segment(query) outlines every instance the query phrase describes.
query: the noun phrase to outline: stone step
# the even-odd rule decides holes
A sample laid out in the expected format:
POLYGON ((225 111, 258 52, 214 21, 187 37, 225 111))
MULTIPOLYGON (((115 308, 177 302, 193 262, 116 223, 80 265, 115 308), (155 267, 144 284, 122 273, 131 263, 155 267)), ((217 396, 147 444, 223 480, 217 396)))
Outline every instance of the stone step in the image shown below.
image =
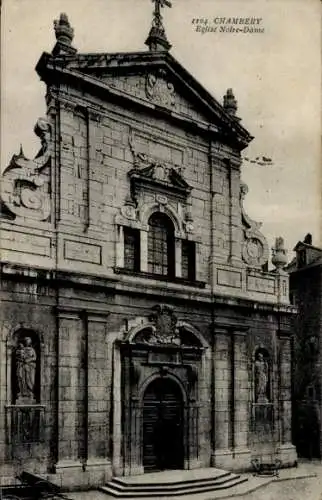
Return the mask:
POLYGON ((186 486, 193 486, 201 484, 211 483, 215 481, 219 484, 233 478, 238 478, 241 476, 225 471, 221 471, 223 472, 215 474, 212 476, 201 478, 183 479, 170 481, 166 480, 159 481, 155 480, 152 482, 143 482, 139 483, 135 482, 132 483, 129 479, 125 479, 122 477, 114 477, 110 482, 123 488, 140 489, 157 489, 161 487, 165 489, 168 489, 186 486))
POLYGON ((202 477, 197 477, 193 479, 182 479, 167 481, 163 474, 158 481, 157 474, 153 474, 155 478, 153 482, 149 482, 145 481, 139 482, 137 476, 132 483, 130 478, 114 478, 104 486, 99 490, 117 498, 144 498, 180 496, 223 490, 233 487, 246 482, 249 478, 225 471, 217 471, 214 476, 202 477))

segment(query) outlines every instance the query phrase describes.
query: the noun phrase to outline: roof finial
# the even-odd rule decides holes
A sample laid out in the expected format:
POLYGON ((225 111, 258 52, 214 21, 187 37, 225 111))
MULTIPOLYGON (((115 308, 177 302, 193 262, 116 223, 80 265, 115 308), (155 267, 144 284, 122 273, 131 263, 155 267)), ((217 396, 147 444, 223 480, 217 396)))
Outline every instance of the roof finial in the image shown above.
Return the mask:
POLYGON ((278 271, 284 267, 287 263, 287 251, 285 248, 284 239, 281 237, 277 237, 275 240, 275 245, 272 249, 272 263, 276 268, 277 272, 278 271))
POLYGON ((223 106, 226 111, 230 114, 234 116, 236 115, 237 109, 237 99, 236 101, 232 88, 228 88, 224 96, 223 101, 223 106))
POLYGON ((74 35, 74 30, 71 26, 68 19, 67 15, 61 12, 59 20, 54 20, 54 29, 57 42, 56 43, 54 48, 52 52, 54 56, 63 55, 67 54, 72 55, 76 53, 76 49, 72 46, 72 42, 74 35))
POLYGON ((167 0, 152 0, 155 4, 153 15, 152 25, 147 39, 145 43, 151 51, 165 50, 167 51, 171 49, 171 44, 168 42, 162 20, 161 9, 165 6, 171 8, 172 4, 167 0))

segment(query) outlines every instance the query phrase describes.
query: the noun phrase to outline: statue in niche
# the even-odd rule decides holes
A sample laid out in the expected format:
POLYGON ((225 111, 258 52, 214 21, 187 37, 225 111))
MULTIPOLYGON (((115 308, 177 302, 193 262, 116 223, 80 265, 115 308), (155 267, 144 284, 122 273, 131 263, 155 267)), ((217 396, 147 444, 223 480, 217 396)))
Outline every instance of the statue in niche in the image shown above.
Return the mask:
POLYGON ((18 389, 17 396, 17 401, 32 402, 35 398, 35 387, 36 365, 37 356, 35 350, 32 345, 32 341, 30 337, 25 337, 18 345, 16 352, 16 369, 17 385, 18 389))
POLYGON ((269 401, 267 395, 268 391, 269 371, 268 364, 264 357, 263 352, 258 352, 256 357, 255 364, 255 399, 256 403, 268 403, 269 401))

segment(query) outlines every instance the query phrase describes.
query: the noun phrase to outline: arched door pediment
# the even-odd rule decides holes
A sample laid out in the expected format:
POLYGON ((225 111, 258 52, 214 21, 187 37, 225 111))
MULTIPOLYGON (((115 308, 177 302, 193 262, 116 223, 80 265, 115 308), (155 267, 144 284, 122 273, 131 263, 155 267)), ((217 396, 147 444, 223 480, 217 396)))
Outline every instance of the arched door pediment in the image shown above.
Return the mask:
POLYGON ((203 337, 197 329, 191 325, 183 321, 179 321, 174 313, 173 308, 167 305, 156 305, 152 310, 152 312, 146 322, 137 326, 130 331, 126 339, 130 344, 157 346, 161 346, 191 347, 203 349, 209 346, 203 337))

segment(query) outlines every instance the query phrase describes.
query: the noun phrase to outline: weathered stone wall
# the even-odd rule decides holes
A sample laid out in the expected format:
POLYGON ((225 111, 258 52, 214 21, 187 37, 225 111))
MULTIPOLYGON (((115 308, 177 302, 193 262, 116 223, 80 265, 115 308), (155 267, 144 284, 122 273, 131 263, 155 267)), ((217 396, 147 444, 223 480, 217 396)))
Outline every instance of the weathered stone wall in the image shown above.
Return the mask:
MULTIPOLYGON (((131 324, 141 318, 148 320, 153 307, 160 302, 160 297, 137 294, 138 290, 120 294, 94 283, 84 286, 79 278, 72 283, 67 273, 58 290, 54 288, 55 281, 46 280, 40 275, 18 280, 9 275, 2 282, 2 300, 6 307, 2 316, 1 356, 4 360, 9 356, 8 343, 14 329, 23 327, 37 332, 41 337, 41 404, 45 407, 43 425, 43 442, 31 445, 29 457, 19 455, 19 449, 13 449, 8 441, 6 421, 7 405, 11 403, 5 362, 1 374, 2 428, 1 440, 3 444, 1 461, 3 474, 9 477, 18 466, 17 456, 21 456, 23 466, 42 473, 55 472, 50 478, 70 487, 100 484, 109 478, 114 469, 122 474, 122 446, 121 434, 122 410, 117 410, 121 394, 121 358, 115 358, 115 341, 124 340, 131 324), (115 454, 118 450, 119 455, 116 463, 115 454)), ((288 336, 279 337, 277 317, 268 310, 256 313, 252 304, 237 307, 223 303, 217 304, 214 326, 212 316, 211 305, 206 302, 188 301, 168 292, 161 300, 172 307, 179 321, 193 326, 204 339, 206 345, 198 381, 198 466, 213 464, 217 466, 240 469, 249 467, 251 456, 259 454, 258 437, 253 428, 254 402, 254 352, 257 347, 265 347, 271 356, 272 378, 271 404, 273 408, 275 441, 267 442, 264 435, 261 444, 278 447, 279 440, 287 448, 290 443, 291 384, 290 379, 290 340, 288 336)), ((294 461, 293 449, 288 449, 283 456, 287 463, 294 461)), ((287 317, 282 315, 281 322, 285 331, 287 317)))
MULTIPOLYGON (((205 140, 193 138, 178 128, 161 119, 153 118, 146 113, 137 114, 103 102, 98 102, 103 110, 100 114, 88 112, 83 108, 76 107, 75 98, 71 96, 74 101, 74 106, 70 103, 61 106, 60 132, 62 137, 62 145, 60 155, 61 175, 60 229, 62 234, 68 234, 60 244, 60 265, 80 270, 85 262, 89 271, 101 269, 104 274, 110 274, 116 264, 115 250, 116 240, 115 218, 130 193, 130 182, 128 174, 133 167, 134 158, 130 142, 132 140, 137 153, 146 155, 153 160, 163 162, 180 169, 184 178, 193 189, 189 207, 193 219, 194 233, 193 238, 201 243, 198 246, 198 280, 209 281, 210 209, 208 146, 205 140), (89 203, 87 210, 86 203, 87 199, 89 203)), ((185 210, 185 204, 181 205, 175 198, 168 201, 178 215, 185 210)), ((155 202, 155 196, 151 193, 146 193, 141 201, 146 205, 155 202)))

